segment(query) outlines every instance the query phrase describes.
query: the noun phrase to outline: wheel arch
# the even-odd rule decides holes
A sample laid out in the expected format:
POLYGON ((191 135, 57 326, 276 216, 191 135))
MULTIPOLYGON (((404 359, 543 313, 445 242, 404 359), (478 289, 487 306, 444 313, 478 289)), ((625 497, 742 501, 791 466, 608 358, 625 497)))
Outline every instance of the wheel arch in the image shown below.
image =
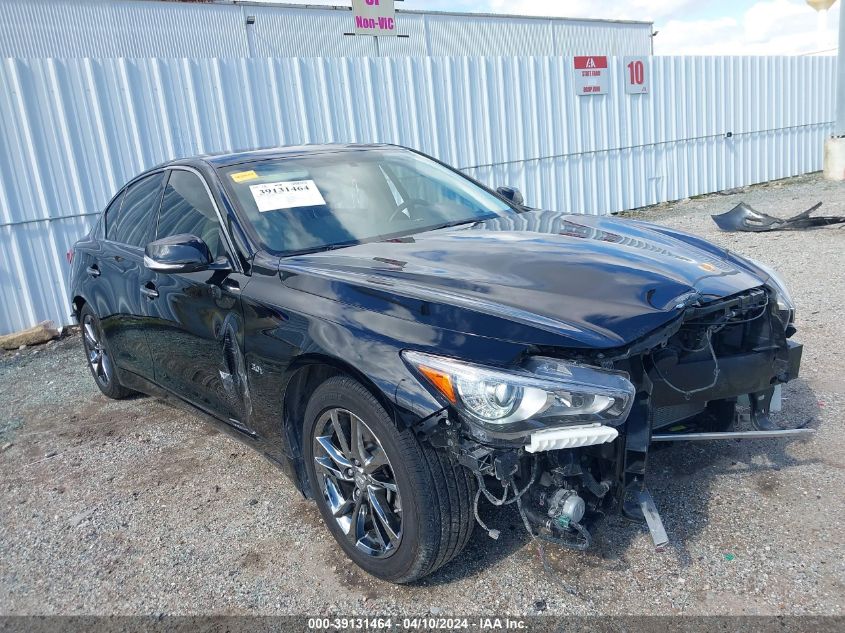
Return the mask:
POLYGON ((318 386, 333 376, 344 375, 358 382, 371 393, 395 423, 398 424, 397 410, 392 398, 394 394, 388 394, 364 373, 349 363, 338 358, 321 354, 308 354, 297 358, 290 366, 282 405, 282 433, 294 458, 297 484, 303 494, 310 497, 310 489, 302 458, 302 430, 305 412, 311 395, 318 386))
POLYGON ((83 296, 79 294, 75 294, 71 302, 72 310, 72 315, 79 323, 82 309, 88 303, 87 299, 83 296))

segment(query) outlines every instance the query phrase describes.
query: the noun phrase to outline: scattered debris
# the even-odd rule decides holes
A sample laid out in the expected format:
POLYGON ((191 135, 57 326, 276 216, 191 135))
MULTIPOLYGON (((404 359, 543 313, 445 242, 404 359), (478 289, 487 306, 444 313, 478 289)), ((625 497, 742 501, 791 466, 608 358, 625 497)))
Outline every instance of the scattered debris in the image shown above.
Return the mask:
POLYGON ((749 187, 745 187, 737 187, 717 192, 715 193, 718 195, 728 196, 729 195, 735 195, 749 191, 749 187))
POLYGON ((710 216, 721 230, 729 232, 737 231, 758 232, 781 230, 796 230, 845 223, 845 216, 826 216, 810 217, 812 213, 822 207, 822 201, 803 212, 786 219, 777 218, 757 211, 742 201, 728 212, 718 215, 710 216))
POLYGON ((26 349, 27 346, 44 343, 58 337, 60 332, 52 321, 44 321, 31 328, 14 333, 0 336, 0 348, 7 350, 11 350, 26 349))
POLYGON ((97 507, 92 507, 74 515, 69 519, 69 523, 74 527, 78 526, 93 515, 97 507))
POLYGON ((50 451, 42 458, 35 461, 24 464, 24 467, 27 467, 35 465, 51 459, 56 456, 64 454, 62 453, 54 451, 50 451))

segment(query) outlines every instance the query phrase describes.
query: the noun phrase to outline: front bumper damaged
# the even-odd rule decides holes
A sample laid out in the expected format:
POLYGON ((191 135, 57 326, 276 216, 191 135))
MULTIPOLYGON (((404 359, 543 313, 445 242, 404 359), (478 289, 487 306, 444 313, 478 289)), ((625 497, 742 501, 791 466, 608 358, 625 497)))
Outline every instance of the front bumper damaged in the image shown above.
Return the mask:
MULTIPOLYGON (((460 463, 474 472, 479 484, 479 494, 498 506, 516 503, 527 530, 536 538, 583 550, 592 542, 588 527, 595 517, 612 512, 647 525, 656 547, 663 547, 669 540, 646 483, 651 447, 669 442, 706 441, 729 439, 776 439, 811 435, 812 429, 779 429, 768 419, 770 406, 781 385, 799 376, 803 346, 788 339, 795 327, 787 325, 764 289, 692 310, 680 321, 667 326, 664 332, 650 335, 647 349, 638 344, 611 354, 603 354, 602 366, 626 372, 637 389, 628 418, 618 426, 597 424, 577 425, 533 433, 524 445, 512 448, 486 446, 461 430, 461 420, 444 410, 421 430, 433 444, 451 451, 460 463), (751 430, 735 430, 739 403, 747 405, 751 430)), ((596 358, 580 360, 596 363, 596 358)))

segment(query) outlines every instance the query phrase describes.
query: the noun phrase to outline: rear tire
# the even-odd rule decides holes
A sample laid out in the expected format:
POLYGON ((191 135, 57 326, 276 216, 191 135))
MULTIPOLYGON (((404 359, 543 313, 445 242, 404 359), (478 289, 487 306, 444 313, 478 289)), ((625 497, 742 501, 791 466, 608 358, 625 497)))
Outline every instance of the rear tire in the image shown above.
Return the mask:
POLYGON ((306 410, 303 431, 303 451, 310 488, 329 531, 350 559, 370 574, 394 583, 407 583, 428 575, 450 561, 465 547, 474 526, 472 511, 475 482, 467 470, 453 461, 447 454, 419 441, 410 429, 400 430, 375 397, 359 383, 346 376, 334 376, 315 389, 306 410))
POLYGON ((112 399, 123 399, 135 392, 120 384, 112 354, 104 333, 99 319, 89 305, 85 304, 80 311, 79 317, 83 347, 87 363, 97 386, 104 395, 112 399))

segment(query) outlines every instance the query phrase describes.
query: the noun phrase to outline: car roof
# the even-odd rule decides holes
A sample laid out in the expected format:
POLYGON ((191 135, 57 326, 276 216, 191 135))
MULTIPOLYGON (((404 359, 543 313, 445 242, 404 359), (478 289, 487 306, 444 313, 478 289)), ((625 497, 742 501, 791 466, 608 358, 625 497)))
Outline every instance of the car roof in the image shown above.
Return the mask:
POLYGON ((400 148, 394 145, 384 144, 307 144, 303 145, 274 147, 242 151, 200 155, 173 160, 156 167, 159 168, 176 165, 192 165, 199 161, 207 163, 216 168, 221 168, 252 161, 324 153, 331 153, 349 151, 364 151, 373 149, 400 148))

